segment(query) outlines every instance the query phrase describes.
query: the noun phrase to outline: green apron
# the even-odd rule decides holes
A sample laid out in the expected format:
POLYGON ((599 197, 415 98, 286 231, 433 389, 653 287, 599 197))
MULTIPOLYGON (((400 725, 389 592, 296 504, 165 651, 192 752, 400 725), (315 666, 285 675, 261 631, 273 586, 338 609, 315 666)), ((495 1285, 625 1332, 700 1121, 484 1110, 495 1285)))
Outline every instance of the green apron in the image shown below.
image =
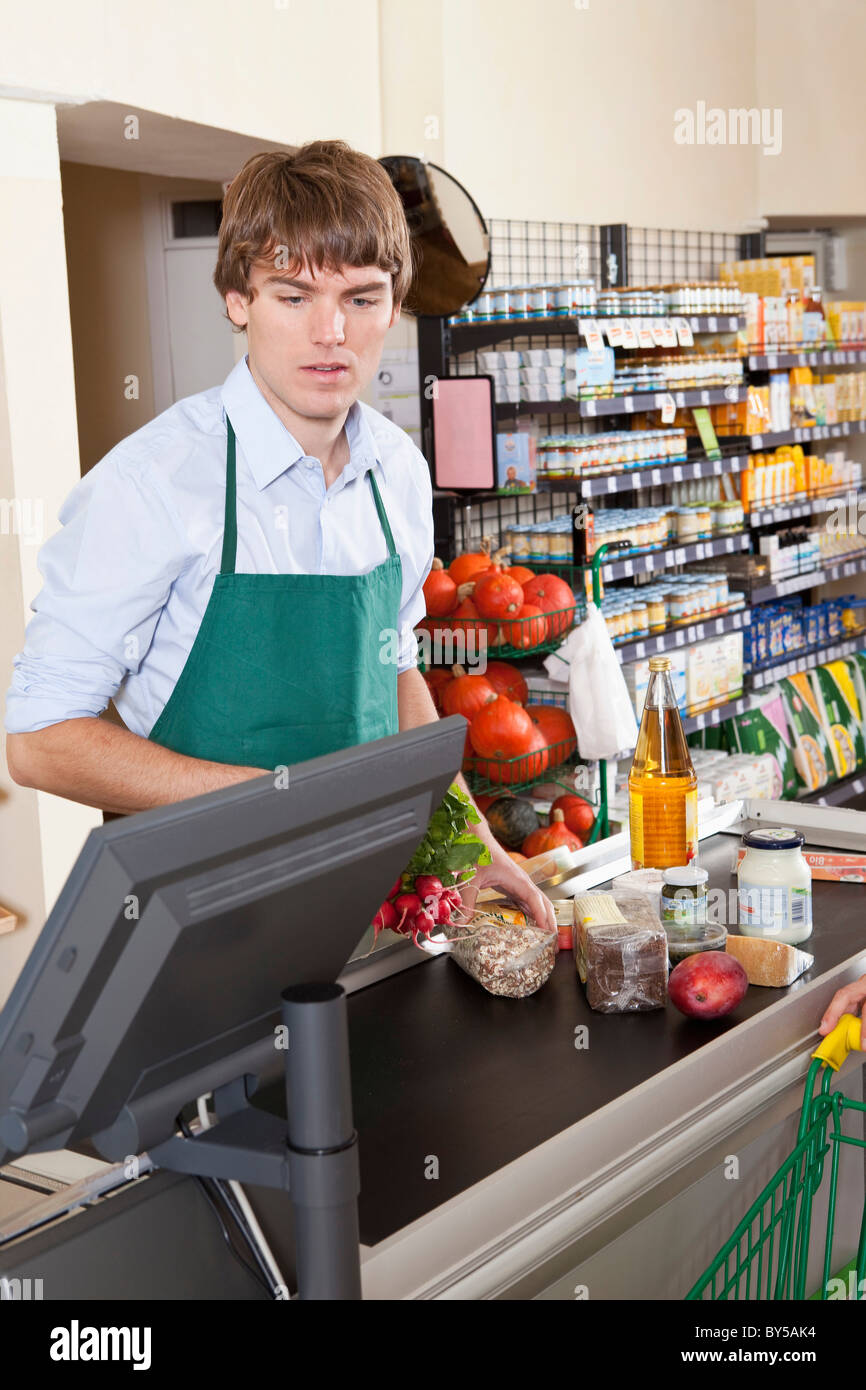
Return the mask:
POLYGON ((226 496, 222 561, 197 636, 172 694, 150 733, 150 739, 177 752, 205 760, 266 769, 292 764, 398 732, 397 671, 382 630, 397 631, 402 587, 401 563, 372 468, 368 473, 376 508, 387 543, 388 558, 369 572, 357 575, 235 573, 237 544, 236 445, 234 430, 227 416, 226 496))

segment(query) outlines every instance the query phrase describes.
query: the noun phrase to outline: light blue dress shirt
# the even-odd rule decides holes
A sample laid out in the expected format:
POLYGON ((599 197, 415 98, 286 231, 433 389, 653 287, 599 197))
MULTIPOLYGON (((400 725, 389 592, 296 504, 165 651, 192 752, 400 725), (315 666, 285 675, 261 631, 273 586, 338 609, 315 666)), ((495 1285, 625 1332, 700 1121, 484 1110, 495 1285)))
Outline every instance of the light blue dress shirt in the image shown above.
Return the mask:
POLYGON ((386 560, 387 546, 366 472, 373 467, 402 563, 398 672, 416 665, 417 647, 412 629, 426 612, 422 588, 433 559, 432 489, 427 462, 406 433, 364 402, 354 402, 345 423, 351 459, 328 490, 319 460, 307 456, 259 391, 244 357, 221 385, 181 400, 113 448, 71 491, 58 514, 63 527, 43 545, 37 562, 45 583, 33 602, 23 651, 16 657, 4 724, 9 732, 34 731, 67 719, 99 715, 112 697, 128 729, 147 737, 167 702, 195 640, 221 560, 225 495, 226 411, 237 435, 238 573, 359 574, 386 560))

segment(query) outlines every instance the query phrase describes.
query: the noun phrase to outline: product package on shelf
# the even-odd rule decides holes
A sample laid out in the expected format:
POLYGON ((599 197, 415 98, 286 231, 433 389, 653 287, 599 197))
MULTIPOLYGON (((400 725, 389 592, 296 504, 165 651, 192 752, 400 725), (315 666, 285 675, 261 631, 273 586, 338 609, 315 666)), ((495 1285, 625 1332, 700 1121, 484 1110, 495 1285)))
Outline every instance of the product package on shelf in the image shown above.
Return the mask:
POLYGON ((856 689, 854 673, 845 660, 839 660, 820 666, 810 672, 809 676, 824 731, 828 739, 838 778, 846 777, 861 769, 866 763, 866 745, 864 741, 863 712, 856 689))
POLYGON ((644 896, 623 894, 616 898, 611 894, 591 892, 577 895, 574 900, 575 921, 573 930, 574 954, 577 971, 586 988, 587 1002, 596 1011, 607 1013, 645 1011, 665 1007, 667 995, 668 959, 667 938, 660 920, 644 896))
POLYGON ((772 799, 795 797, 799 785, 795 757, 795 749, 781 693, 777 686, 772 686, 750 698, 750 708, 726 721, 724 725, 724 734, 730 746, 741 753, 771 756, 774 762, 772 799))
POLYGON ((779 684, 788 724, 794 743, 794 760, 800 786, 810 792, 819 790, 836 777, 835 764, 830 742, 830 736, 824 727, 817 702, 807 674, 796 673, 783 679, 779 684))

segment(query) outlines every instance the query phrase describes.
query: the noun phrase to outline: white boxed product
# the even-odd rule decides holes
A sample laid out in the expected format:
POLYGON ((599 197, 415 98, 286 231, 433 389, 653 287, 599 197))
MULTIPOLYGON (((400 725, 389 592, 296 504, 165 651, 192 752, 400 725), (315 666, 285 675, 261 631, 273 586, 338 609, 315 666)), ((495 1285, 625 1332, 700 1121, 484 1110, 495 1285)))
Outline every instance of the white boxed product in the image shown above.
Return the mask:
MULTIPOLYGON (((649 681, 649 659, 644 659, 624 665, 623 671, 629 693, 632 699, 638 721, 641 719, 645 697, 649 681)), ((687 701, 686 694, 686 655, 684 650, 680 649, 665 654, 671 660, 671 669, 669 673, 675 697, 681 713, 685 710, 687 701)))
POLYGON ((726 669, 726 693, 732 696, 743 688, 743 635, 742 630, 726 633, 720 640, 722 653, 721 659, 726 669))

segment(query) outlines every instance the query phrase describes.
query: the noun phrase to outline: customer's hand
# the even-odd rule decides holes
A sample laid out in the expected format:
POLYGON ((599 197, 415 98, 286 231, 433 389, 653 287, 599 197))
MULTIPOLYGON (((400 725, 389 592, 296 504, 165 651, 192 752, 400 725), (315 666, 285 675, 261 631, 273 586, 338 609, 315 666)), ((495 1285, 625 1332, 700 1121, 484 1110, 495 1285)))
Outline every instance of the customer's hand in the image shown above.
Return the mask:
POLYGON ((825 1035, 837 1024, 844 1013, 850 1013, 859 1016, 861 1008, 866 1000, 866 974, 858 980, 838 990, 834 995, 820 1022, 818 1030, 820 1034, 825 1035))
POLYGON ((478 867, 472 880, 464 886, 460 884, 460 892, 467 911, 473 911, 478 893, 481 889, 495 887, 519 905, 541 929, 553 931, 557 929, 555 911, 552 903, 534 884, 522 868, 512 860, 500 845, 494 843, 491 847, 492 864, 478 867))

